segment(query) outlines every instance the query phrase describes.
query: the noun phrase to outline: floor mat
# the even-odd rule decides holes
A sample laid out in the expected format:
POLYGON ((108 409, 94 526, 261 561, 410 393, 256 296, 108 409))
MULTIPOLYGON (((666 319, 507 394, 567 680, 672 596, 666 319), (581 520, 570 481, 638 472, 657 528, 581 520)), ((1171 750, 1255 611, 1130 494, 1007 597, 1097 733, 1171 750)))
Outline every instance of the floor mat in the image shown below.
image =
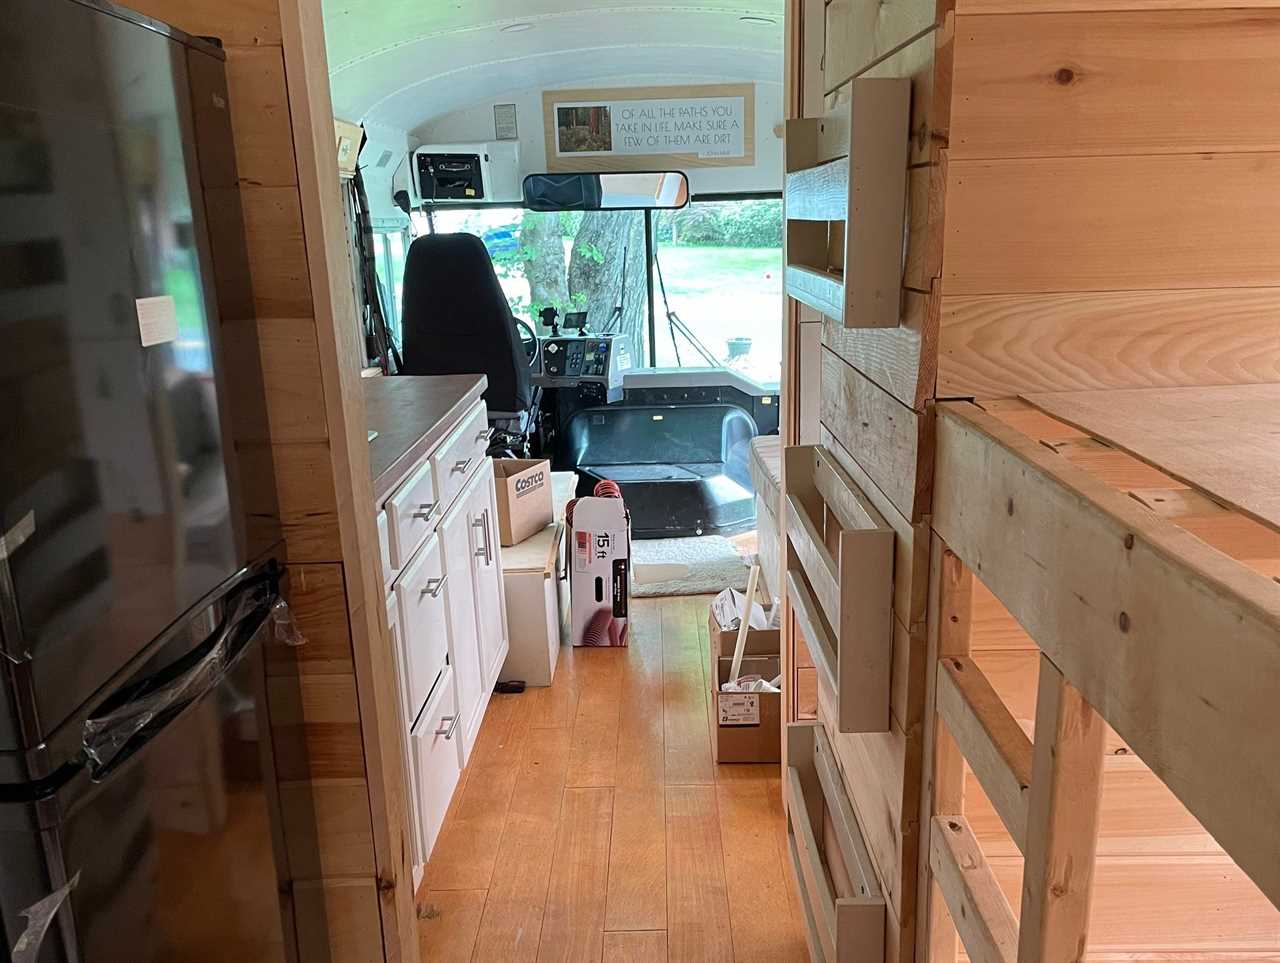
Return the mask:
POLYGON ((700 537, 634 540, 631 547, 633 576, 631 594, 636 597, 714 594, 728 587, 745 590, 749 571, 746 561, 729 539, 722 536, 708 535, 700 537))

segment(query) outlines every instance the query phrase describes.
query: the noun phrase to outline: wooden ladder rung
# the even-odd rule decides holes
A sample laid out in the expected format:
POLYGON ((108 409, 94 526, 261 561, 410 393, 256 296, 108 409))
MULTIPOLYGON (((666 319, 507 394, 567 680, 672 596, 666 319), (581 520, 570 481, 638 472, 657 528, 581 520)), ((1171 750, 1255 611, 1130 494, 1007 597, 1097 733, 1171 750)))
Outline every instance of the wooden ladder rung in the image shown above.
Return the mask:
POLYGON ((975 662, 965 657, 947 657, 939 660, 937 686, 937 710, 1020 851, 1025 852, 1027 832, 1028 800, 1032 774, 1033 744, 975 662))
POLYGON ((1018 926, 1012 911, 967 821, 961 816, 933 816, 930 835, 930 866, 970 960, 974 963, 1016 963, 1018 946, 1018 926))

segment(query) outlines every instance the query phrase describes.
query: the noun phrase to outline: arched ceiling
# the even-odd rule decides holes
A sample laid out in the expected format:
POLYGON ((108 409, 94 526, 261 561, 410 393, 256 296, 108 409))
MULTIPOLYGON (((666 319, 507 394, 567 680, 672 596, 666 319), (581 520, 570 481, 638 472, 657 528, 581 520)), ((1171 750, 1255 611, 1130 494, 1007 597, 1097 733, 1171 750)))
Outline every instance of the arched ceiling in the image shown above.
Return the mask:
POLYGON ((783 65, 783 0, 675 0, 663 3, 613 0, 594 5, 580 0, 322 0, 335 114, 346 119, 377 122, 409 131, 430 120, 512 91, 561 86, 606 85, 609 78, 640 75, 781 83, 783 65), (742 18, 773 20, 770 24, 742 18))

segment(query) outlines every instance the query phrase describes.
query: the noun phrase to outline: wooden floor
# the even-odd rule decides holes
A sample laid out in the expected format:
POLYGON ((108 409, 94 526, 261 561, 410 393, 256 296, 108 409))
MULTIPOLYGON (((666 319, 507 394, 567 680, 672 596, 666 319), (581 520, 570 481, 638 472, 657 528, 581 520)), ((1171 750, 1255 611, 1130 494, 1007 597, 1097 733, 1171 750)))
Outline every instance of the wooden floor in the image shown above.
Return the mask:
POLYGON ((514 696, 494 696, 418 894, 422 954, 425 961, 591 961, 595 963, 645 963, 662 960, 755 963, 808 960, 800 915, 788 869, 778 766, 714 766, 707 712, 707 597, 634 600, 630 647, 623 649, 563 649, 554 686, 514 696))

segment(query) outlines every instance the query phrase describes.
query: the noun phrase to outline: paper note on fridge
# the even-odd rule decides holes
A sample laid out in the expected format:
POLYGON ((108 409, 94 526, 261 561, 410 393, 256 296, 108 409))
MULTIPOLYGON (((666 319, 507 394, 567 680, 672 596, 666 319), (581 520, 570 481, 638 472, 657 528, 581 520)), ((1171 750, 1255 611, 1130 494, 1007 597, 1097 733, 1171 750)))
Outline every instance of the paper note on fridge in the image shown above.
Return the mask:
POLYGON ((145 347, 175 341, 178 332, 175 301, 171 295, 135 299, 141 345, 145 347))

